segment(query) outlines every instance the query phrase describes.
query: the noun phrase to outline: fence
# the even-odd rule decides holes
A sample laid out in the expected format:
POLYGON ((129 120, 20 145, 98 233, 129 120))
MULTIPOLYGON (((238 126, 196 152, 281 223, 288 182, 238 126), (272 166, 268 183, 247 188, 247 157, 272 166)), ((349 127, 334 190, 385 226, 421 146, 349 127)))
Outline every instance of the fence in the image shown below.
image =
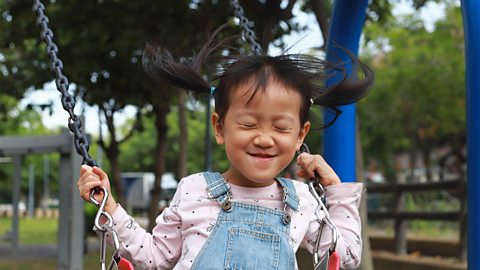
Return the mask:
POLYGON ((428 220, 451 221, 460 222, 459 239, 459 250, 457 254, 460 261, 465 262, 467 249, 466 222, 467 215, 466 200, 466 181, 462 179, 458 180, 453 180, 437 182, 419 183, 405 183, 383 184, 368 184, 367 189, 368 195, 375 194, 393 194, 393 207, 389 210, 377 211, 368 210, 368 216, 369 220, 394 220, 394 232, 395 252, 398 254, 407 254, 407 221, 414 220, 428 220), (460 209, 453 211, 439 211, 435 212, 421 211, 405 211, 406 193, 413 192, 438 191, 444 190, 455 195, 460 202, 460 209))

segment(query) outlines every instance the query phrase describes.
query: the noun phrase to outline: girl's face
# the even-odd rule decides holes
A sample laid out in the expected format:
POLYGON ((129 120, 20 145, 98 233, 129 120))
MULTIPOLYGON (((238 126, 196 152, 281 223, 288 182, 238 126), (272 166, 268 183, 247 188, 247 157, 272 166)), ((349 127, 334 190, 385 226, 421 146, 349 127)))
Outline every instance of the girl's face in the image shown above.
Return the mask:
POLYGON ((310 127, 311 123, 307 122, 301 126, 299 114, 302 100, 300 94, 293 90, 286 87, 277 81, 271 78, 264 92, 259 90, 250 101, 253 85, 249 83, 241 85, 230 94, 230 105, 221 124, 218 120, 219 116, 216 112, 212 116, 212 121, 215 131, 216 140, 218 144, 225 144, 226 153, 230 163, 230 167, 224 175, 230 183, 248 187, 261 187, 273 184, 274 178, 289 164, 300 147, 310 127))

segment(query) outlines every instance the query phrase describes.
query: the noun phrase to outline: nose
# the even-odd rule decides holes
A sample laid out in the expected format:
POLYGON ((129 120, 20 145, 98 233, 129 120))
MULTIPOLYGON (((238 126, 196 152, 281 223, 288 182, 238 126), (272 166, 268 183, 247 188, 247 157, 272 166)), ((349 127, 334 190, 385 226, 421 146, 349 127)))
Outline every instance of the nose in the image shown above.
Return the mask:
POLYGON ((274 145, 274 141, 271 135, 267 132, 259 132, 255 138, 254 137, 253 143, 255 146, 263 148, 267 148, 272 146, 274 145))

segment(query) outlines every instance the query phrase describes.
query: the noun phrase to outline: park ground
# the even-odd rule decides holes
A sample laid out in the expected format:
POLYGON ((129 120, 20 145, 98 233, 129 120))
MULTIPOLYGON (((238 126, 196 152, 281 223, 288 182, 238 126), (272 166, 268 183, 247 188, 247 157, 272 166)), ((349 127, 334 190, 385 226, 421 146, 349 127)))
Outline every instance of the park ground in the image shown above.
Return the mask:
MULTIPOLYGON (((13 260, 10 255, 10 244, 4 237, 11 225, 11 218, 0 218, 0 270, 37 270, 56 269, 57 248, 56 247, 58 223, 56 218, 21 218, 19 224, 20 238, 19 259, 13 260)), ((405 269, 412 270, 420 269, 425 270, 463 270, 467 268, 465 263, 460 263, 454 258, 448 258, 437 256, 425 256, 420 252, 413 252, 404 256, 399 256, 387 251, 374 250, 372 253, 374 258, 375 270, 390 269, 401 270, 405 269)), ((84 257, 84 269, 98 269, 100 266, 99 255, 99 240, 94 235, 87 237, 87 251, 84 257)), ((439 237, 439 232, 435 233, 430 230, 426 233, 423 233, 423 237, 418 235, 414 238, 436 239, 440 238, 443 242, 455 241, 455 231, 444 231, 439 237)), ((392 234, 388 229, 381 231, 376 227, 370 226, 369 231, 372 239, 376 239, 384 237, 388 237, 392 234)), ((301 270, 306 270, 310 269, 311 256, 303 252, 299 252, 298 257, 301 270)))

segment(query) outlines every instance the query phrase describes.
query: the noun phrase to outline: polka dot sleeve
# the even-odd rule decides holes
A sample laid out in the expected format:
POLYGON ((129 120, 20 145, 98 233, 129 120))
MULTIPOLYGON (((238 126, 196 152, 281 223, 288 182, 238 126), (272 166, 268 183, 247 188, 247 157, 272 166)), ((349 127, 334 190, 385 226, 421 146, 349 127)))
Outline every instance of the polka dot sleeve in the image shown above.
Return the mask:
MULTIPOLYGON (((360 263, 362 250, 361 229, 361 223, 358 209, 360 202, 363 186, 361 183, 343 183, 341 184, 327 187, 326 190, 327 205, 331 219, 337 228, 338 236, 336 250, 339 254, 341 259, 341 269, 356 269, 360 263)), ((312 253, 319 227, 318 223, 313 217, 310 221, 310 226, 302 244, 306 248, 312 253)), ((320 246, 320 251, 321 255, 328 251, 331 245, 332 234, 330 228, 324 225, 320 246)))
POLYGON ((116 230, 120 240, 120 254, 132 262, 136 269, 166 269, 170 269, 174 266, 181 254, 182 240, 180 227, 181 229, 182 224, 178 209, 181 202, 181 186, 180 184, 169 207, 165 209, 156 219, 156 225, 151 233, 146 232, 132 217, 128 215, 122 207, 119 207, 113 216, 115 222, 114 229, 116 230))

